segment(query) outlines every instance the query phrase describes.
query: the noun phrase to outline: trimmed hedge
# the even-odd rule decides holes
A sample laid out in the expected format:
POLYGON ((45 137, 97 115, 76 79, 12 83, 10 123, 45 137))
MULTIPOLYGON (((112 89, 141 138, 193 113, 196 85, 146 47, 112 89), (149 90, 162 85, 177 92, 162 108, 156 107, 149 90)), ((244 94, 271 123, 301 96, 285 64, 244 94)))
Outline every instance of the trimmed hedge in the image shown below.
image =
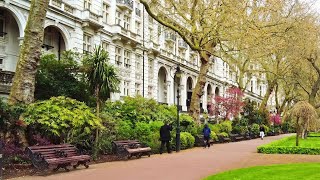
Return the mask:
POLYGON ((303 154, 316 155, 320 155, 320 148, 314 147, 310 148, 306 147, 290 147, 272 146, 261 146, 257 148, 258 152, 258 153, 273 154, 303 154))
POLYGON ((288 141, 295 139, 295 136, 291 136, 275 141, 274 141, 268 144, 257 147, 257 149, 258 153, 273 154, 303 154, 316 155, 320 155, 320 147, 307 147, 297 146, 284 146, 285 143, 286 145, 288 141))

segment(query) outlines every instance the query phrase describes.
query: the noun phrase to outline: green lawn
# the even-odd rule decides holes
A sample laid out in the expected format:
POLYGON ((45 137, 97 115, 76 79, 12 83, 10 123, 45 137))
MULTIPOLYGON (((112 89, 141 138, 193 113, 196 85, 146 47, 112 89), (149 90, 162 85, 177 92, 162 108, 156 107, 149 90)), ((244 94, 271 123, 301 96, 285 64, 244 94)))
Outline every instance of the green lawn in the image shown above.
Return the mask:
MULTIPOLYGON (((299 147, 320 147, 320 137, 307 137, 307 139, 299 139, 299 147)), ((285 138, 272 142, 269 144, 267 145, 274 146, 280 146, 295 147, 296 139, 296 137, 295 136, 291 136, 286 138, 285 138)))
POLYGON ((203 180, 300 180, 320 180, 320 175, 319 171, 320 167, 320 163, 305 163, 303 164, 289 164, 281 165, 263 166, 259 166, 248 168, 234 170, 225 172, 207 177, 203 180))

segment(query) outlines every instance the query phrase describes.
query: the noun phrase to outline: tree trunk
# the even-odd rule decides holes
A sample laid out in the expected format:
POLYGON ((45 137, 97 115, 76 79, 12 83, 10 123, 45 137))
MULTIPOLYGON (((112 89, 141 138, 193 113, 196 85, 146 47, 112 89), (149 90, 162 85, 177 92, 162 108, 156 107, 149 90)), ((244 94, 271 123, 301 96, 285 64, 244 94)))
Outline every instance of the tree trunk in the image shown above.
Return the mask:
POLYGON ((27 24, 25 30, 25 35, 23 43, 20 52, 19 59, 16 70, 13 83, 10 94, 8 102, 10 103, 8 104, 25 103, 29 104, 34 101, 35 77, 40 58, 41 52, 41 47, 43 42, 44 30, 44 24, 46 16, 49 0, 31 0, 31 6, 30 10, 27 24))
POLYGON ((297 117, 296 126, 296 146, 299 146, 299 135, 300 131, 299 124, 299 117, 297 117))
MULTIPOLYGON (((96 114, 99 119, 100 113, 100 97, 99 99, 100 89, 98 85, 97 84, 95 92, 96 100, 96 114)), ((94 154, 94 158, 96 158, 98 154, 98 146, 99 134, 99 130, 97 127, 96 132, 95 141, 94 154)))
POLYGON ((205 52, 201 52, 199 53, 200 55, 201 63, 199 75, 197 79, 197 82, 192 94, 190 106, 190 110, 189 112, 190 116, 192 116, 195 121, 199 123, 200 121, 200 98, 201 98, 203 94, 203 90, 207 80, 206 76, 210 65, 209 61, 209 57, 205 52))
POLYGON ((261 112, 265 110, 268 100, 271 94, 272 93, 276 83, 274 82, 270 82, 272 83, 268 84, 268 87, 265 95, 262 102, 261 103, 260 108, 259 106, 259 111, 261 112))

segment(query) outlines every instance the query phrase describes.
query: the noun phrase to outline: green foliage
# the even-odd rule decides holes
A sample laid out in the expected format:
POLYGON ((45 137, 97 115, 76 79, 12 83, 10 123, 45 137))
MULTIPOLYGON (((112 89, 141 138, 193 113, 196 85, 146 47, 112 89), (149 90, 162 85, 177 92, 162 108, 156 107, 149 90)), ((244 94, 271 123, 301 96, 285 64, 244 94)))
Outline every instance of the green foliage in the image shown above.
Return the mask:
POLYGON ((59 61, 54 54, 50 54, 42 55, 40 61, 39 69, 37 72, 36 76, 35 95, 35 99, 40 100, 45 100, 50 98, 54 96, 64 96, 72 98, 81 101, 85 102, 88 104, 92 104, 92 97, 87 88, 80 73, 78 73, 79 66, 77 61, 80 57, 79 54, 75 53, 71 51, 64 51, 59 61))
POLYGON ((267 133, 271 130, 270 129, 268 126, 264 125, 263 126, 265 130, 265 133, 267 133))
POLYGON ((1 135, 5 136, 9 134, 15 134, 17 130, 22 128, 24 125, 23 121, 19 120, 20 115, 25 111, 25 105, 16 105, 12 106, 7 104, 3 98, 0 98, 0 140, 6 138, 1 135))
POLYGON ((67 143, 83 143, 83 141, 90 143, 91 138, 95 129, 103 129, 100 118, 96 117, 92 112, 90 108, 82 102, 69 98, 61 96, 57 97, 53 97, 48 100, 38 102, 31 104, 27 107, 26 112, 22 115, 27 125, 31 126, 34 130, 38 132, 43 136, 49 139, 53 139, 58 140, 58 143, 66 142, 67 143))
POLYGON ((119 121, 116 126, 117 138, 115 139, 120 140, 129 140, 133 138, 134 131, 133 130, 133 124, 129 121, 119 121))
POLYGON ((192 117, 186 114, 180 114, 180 128, 181 132, 188 132, 194 136, 195 136, 199 133, 197 133, 198 126, 195 122, 192 117))
POLYGON ((257 148, 258 152, 258 153, 273 154, 303 154, 316 155, 320 155, 320 148, 318 147, 280 147, 264 146, 260 146, 257 148))
POLYGON ((257 124, 255 123, 251 125, 251 133, 256 135, 259 134, 260 130, 260 126, 257 124))
POLYGON ((216 133, 212 131, 211 130, 210 138, 216 141, 218 140, 218 137, 216 133))
POLYGON ((143 122, 137 122, 135 125, 134 131, 134 135, 136 139, 137 139, 141 142, 146 144, 150 141, 149 137, 150 139, 151 132, 149 123, 143 122))
POLYGON ((99 47, 96 47, 93 53, 89 53, 83 60, 83 69, 86 76, 86 79, 88 84, 91 91, 91 93, 95 93, 96 94, 97 102, 100 99, 106 100, 111 97, 110 96, 112 92, 119 92, 119 88, 120 80, 117 74, 117 71, 115 67, 110 64, 109 63, 109 57, 108 52, 104 50, 101 46, 97 46, 99 47))
POLYGON ((176 121, 176 106, 159 105, 154 99, 147 99, 140 96, 135 97, 124 97, 123 102, 117 101, 115 102, 107 101, 104 106, 103 111, 111 114, 115 118, 122 120, 126 120, 131 121, 134 125, 134 123, 142 121, 146 122, 155 121, 163 121, 167 120, 171 123, 176 121))
POLYGON ((190 133, 186 132, 181 132, 180 137, 181 145, 181 149, 185 149, 190 148, 194 146, 195 139, 190 133))
POLYGON ((264 180, 293 180, 297 179, 318 180, 320 177, 318 171, 320 167, 319 163, 295 163, 291 164, 272 165, 262 166, 258 166, 233 170, 220 173, 210 176, 202 180, 257 180, 255 179, 264 180))
POLYGON ((225 132, 222 132, 217 134, 218 136, 229 137, 229 134, 225 132))
POLYGON ((259 153, 274 154, 306 154, 319 155, 320 153, 320 143, 317 137, 311 138, 313 137, 310 137, 306 139, 300 139, 300 145, 299 147, 295 146, 295 136, 290 136, 270 143, 265 145, 259 146, 257 149, 259 153))
POLYGON ((232 130, 232 122, 228 120, 226 120, 221 123, 220 124, 220 131, 223 132, 230 133, 232 130))
POLYGON ((221 125, 217 124, 212 125, 210 124, 208 125, 211 130, 212 131, 216 133, 217 134, 221 132, 220 126, 221 125))

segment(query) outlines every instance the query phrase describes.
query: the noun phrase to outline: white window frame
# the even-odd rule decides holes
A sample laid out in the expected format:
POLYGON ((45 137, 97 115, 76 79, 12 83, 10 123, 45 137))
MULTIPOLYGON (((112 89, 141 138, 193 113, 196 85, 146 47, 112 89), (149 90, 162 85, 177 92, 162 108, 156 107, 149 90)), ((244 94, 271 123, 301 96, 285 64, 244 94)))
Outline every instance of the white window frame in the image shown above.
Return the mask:
POLYGON ((141 32, 141 23, 137 21, 135 21, 136 34, 140 34, 141 32))
POLYGON ((130 82, 125 80, 123 82, 123 95, 125 96, 129 96, 130 82))
POLYGON ((135 61, 136 59, 135 64, 135 68, 136 72, 140 72, 141 70, 140 66, 141 68, 141 61, 142 57, 141 59, 142 56, 140 54, 136 54, 135 58, 136 56, 135 61))
POLYGON ((131 53, 132 52, 126 49, 124 51, 124 65, 126 68, 130 68, 131 64, 130 63, 131 53))
POLYGON ((83 38, 83 52, 91 52, 92 48, 91 50, 92 46, 92 36, 90 34, 84 33, 83 38))
POLYGON ((140 89, 141 84, 139 83, 135 83, 135 94, 137 95, 141 95, 141 87, 140 89))
POLYGON ((106 41, 102 41, 101 45, 103 49, 109 53, 110 43, 106 41))
POLYGON ((154 70, 154 60, 153 59, 149 59, 149 64, 148 62, 149 66, 149 78, 153 78, 154 70))
POLYGON ((153 95, 153 86, 148 86, 148 95, 151 99, 153 95))
POLYGON ((84 0, 84 9, 87 10, 91 10, 92 1, 90 0, 84 0))
POLYGON ((124 15, 123 16, 123 28, 127 30, 130 30, 130 16, 126 14, 124 15))
POLYGON ((122 19, 121 21, 122 17, 121 19, 122 13, 120 11, 116 10, 115 19, 115 24, 119 25, 120 27, 121 25, 121 23, 122 19))
POLYGON ((119 66, 123 65, 122 64, 122 48, 117 46, 115 48, 115 64, 119 66))
POLYGON ((109 16, 109 12, 108 11, 110 6, 108 4, 104 3, 103 4, 103 22, 107 24, 109 21, 108 20, 109 16))

